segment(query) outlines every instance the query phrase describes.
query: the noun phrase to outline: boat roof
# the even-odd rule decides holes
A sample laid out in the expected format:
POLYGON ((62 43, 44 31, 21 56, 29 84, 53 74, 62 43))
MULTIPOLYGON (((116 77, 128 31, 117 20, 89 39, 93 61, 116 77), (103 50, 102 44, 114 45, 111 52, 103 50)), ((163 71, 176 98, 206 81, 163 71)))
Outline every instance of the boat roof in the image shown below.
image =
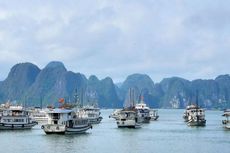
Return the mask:
POLYGON ((199 109, 200 107, 194 104, 190 104, 192 105, 188 105, 186 108, 187 110, 192 109, 199 109))
POLYGON ((71 109, 66 109, 54 108, 56 109, 52 109, 46 110, 46 113, 57 113, 62 114, 60 113, 65 114, 72 112, 74 111, 71 109))
POLYGON ((100 110, 100 108, 92 107, 84 107, 81 109, 86 110, 100 110))
POLYGON ((145 103, 139 103, 135 105, 135 108, 139 108, 144 109, 142 108, 149 109, 149 107, 147 107, 147 105, 145 103))
POLYGON ((119 112, 121 113, 137 113, 133 110, 123 110, 121 111, 119 112))
POLYGON ((10 106, 8 107, 2 108, 2 110, 6 110, 15 111, 27 111, 21 106, 10 106))
POLYGON ((205 109, 201 108, 193 108, 185 110, 188 112, 196 110, 195 111, 197 110, 198 111, 205 111, 205 109))

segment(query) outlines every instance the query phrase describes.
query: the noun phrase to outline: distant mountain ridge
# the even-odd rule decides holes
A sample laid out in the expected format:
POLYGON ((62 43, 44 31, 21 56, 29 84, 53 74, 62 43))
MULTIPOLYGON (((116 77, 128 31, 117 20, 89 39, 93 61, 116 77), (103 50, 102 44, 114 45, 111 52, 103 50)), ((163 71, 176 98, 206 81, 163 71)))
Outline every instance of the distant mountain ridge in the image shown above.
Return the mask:
POLYGON ((74 96, 77 92, 79 100, 84 104, 98 103, 100 107, 106 108, 123 107, 129 96, 128 91, 131 87, 135 95, 134 100, 137 102, 144 97, 144 101, 151 107, 158 108, 183 108, 191 103, 195 103, 196 91, 198 91, 198 95, 199 105, 208 108, 224 109, 230 107, 230 77, 228 74, 219 76, 214 79, 206 80, 199 79, 191 81, 177 77, 166 78, 158 83, 154 83, 148 75, 144 74, 133 74, 128 76, 124 82, 118 84, 118 86, 114 84, 113 80, 109 77, 99 80, 96 76, 92 75, 87 79, 84 74, 79 73, 75 73, 66 69, 63 63, 56 61, 48 63, 46 67, 42 69, 31 63, 23 63, 17 64, 11 68, 11 71, 5 80, 0 82, 0 102, 3 103, 7 101, 16 101, 24 104, 28 106, 39 106, 43 103, 43 106, 52 105, 58 105, 58 99, 63 97, 67 102, 74 102, 74 96))

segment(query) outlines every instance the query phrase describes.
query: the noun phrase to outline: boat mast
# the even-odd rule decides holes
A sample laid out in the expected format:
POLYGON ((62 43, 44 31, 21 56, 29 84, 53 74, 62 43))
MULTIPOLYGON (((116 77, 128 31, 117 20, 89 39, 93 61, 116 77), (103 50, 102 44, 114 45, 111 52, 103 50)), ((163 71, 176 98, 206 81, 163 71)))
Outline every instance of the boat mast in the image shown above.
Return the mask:
POLYGON ((81 107, 83 107, 84 103, 84 92, 82 87, 81 92, 81 107))
POLYGON ((77 87, 74 92, 74 104, 75 102, 78 108, 79 106, 79 98, 77 92, 77 87))
POLYGON ((196 111, 197 123, 199 119, 198 112, 198 90, 196 90, 196 111))
POLYGON ((128 107, 131 107, 131 87, 129 90, 129 104, 130 106, 128 107))
POLYGON ((40 95, 40 107, 42 110, 43 104, 42 97, 40 95))
POLYGON ((133 107, 135 107, 135 98, 136 100, 135 95, 135 89, 133 87, 133 107))

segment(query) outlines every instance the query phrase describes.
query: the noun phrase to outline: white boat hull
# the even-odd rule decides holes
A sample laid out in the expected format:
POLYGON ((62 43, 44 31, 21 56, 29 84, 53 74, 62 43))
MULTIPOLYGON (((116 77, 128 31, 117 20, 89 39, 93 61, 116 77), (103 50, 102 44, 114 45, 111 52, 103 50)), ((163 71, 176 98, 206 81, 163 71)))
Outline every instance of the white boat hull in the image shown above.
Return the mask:
POLYGON ((86 118, 88 119, 90 124, 99 124, 102 120, 104 118, 101 117, 97 117, 99 118, 86 118))
POLYGON ((139 120, 139 122, 144 123, 150 123, 151 117, 140 117, 139 120))
POLYGON ((190 126, 205 126, 206 124, 206 120, 198 120, 200 121, 189 120, 187 124, 190 126))
POLYGON ((43 125, 42 128, 46 134, 76 134, 85 133, 88 129, 92 128, 91 124, 83 125, 76 126, 69 128, 71 127, 67 127, 64 125, 56 125, 46 124, 48 125, 43 125))
POLYGON ((159 117, 158 115, 156 116, 152 116, 151 119, 152 121, 156 121, 159 117))
POLYGON ((21 124, 16 124, 4 123, 0 123, 0 130, 19 130, 30 129, 36 125, 37 125, 37 122, 31 122, 33 123, 21 124))
POLYGON ((140 128, 141 126, 141 124, 136 122, 135 120, 117 120, 117 124, 118 128, 140 128))
POLYGON ((226 125, 222 126, 226 129, 230 130, 230 124, 226 125))
POLYGON ((228 120, 223 120, 222 123, 224 128, 229 129, 230 129, 230 121, 228 120))

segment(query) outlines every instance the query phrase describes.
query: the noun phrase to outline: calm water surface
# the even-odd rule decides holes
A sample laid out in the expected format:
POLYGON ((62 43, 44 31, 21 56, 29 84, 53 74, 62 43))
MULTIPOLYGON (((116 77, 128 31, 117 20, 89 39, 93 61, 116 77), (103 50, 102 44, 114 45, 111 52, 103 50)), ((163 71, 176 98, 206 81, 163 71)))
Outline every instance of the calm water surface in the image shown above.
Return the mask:
POLYGON ((108 116, 114 110, 102 110, 102 114, 103 118, 102 123, 98 125, 94 125, 93 129, 88 131, 86 134, 76 135, 47 135, 37 126, 31 130, 23 131, 0 131, 0 152, 13 153, 17 153, 21 152, 26 153, 89 153, 97 153, 169 153, 173 152, 178 153, 192 153, 196 152, 205 153, 229 153, 230 147, 230 131, 226 131, 222 126, 221 122, 222 118, 221 116, 222 112, 220 111, 206 111, 206 117, 207 123, 206 127, 194 128, 188 127, 183 121, 182 116, 184 110, 169 110, 163 109, 158 111, 160 116, 159 121, 154 121, 149 124, 145 124, 139 129, 118 129, 114 119, 109 119, 108 116))

